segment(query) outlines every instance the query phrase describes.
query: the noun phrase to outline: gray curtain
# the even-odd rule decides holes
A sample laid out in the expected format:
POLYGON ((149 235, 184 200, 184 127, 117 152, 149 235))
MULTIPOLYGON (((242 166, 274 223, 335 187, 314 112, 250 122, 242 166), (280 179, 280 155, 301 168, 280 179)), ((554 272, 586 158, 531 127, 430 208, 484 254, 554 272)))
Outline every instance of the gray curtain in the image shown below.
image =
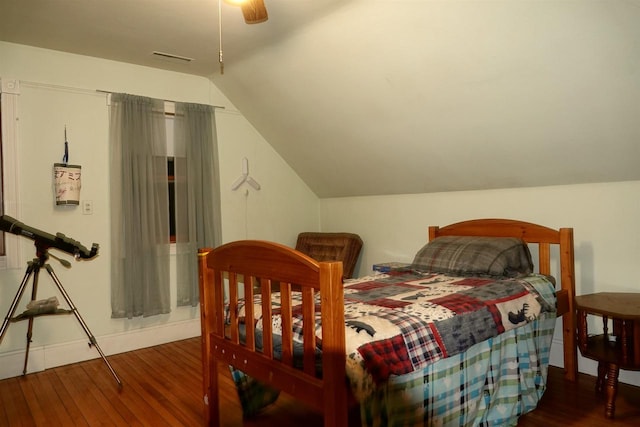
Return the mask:
POLYGON ((199 299, 197 260, 197 248, 218 246, 221 241, 221 218, 217 139, 214 108, 207 105, 184 103, 176 103, 175 108, 174 131, 175 152, 174 165, 176 212, 176 254, 177 306, 197 306, 199 299))
POLYGON ((112 94, 110 112, 111 253, 112 257, 111 280, 112 317, 118 318, 155 315, 170 312, 169 263, 169 237, 166 130, 163 101, 125 94, 112 94))

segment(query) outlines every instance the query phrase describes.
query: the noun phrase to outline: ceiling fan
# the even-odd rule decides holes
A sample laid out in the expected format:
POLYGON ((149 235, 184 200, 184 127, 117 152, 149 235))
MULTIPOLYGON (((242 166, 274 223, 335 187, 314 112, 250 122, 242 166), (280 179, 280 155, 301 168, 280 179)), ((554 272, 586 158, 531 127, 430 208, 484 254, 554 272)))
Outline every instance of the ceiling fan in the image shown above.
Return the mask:
POLYGON ((222 1, 231 5, 240 7, 244 17, 245 23, 250 24, 260 23, 268 20, 268 14, 263 0, 218 0, 219 48, 219 55, 220 73, 224 75, 224 67, 222 43, 222 13, 221 9, 222 1))
POLYGON ((268 14, 263 0, 223 0, 228 4, 240 6, 244 17, 245 22, 248 24, 254 24, 263 22, 268 20, 268 14))

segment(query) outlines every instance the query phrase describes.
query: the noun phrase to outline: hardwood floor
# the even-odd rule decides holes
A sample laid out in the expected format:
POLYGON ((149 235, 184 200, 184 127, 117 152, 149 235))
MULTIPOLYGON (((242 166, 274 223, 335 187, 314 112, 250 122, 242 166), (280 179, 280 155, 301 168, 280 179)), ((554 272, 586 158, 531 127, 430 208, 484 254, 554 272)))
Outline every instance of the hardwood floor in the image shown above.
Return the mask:
MULTIPOLYGON (((0 426, 198 426, 202 424, 200 347, 199 337, 112 356, 108 360, 124 384, 121 392, 101 358, 0 381, 0 426)), ((617 400, 616 419, 605 421, 603 401, 594 394, 594 378, 581 374, 577 383, 565 383, 560 369, 551 368, 548 389, 536 410, 522 417, 518 425, 527 427, 540 426, 640 426, 640 389, 621 384, 617 400)), ((322 416, 306 408, 293 398, 284 395, 273 405, 254 419, 243 422, 236 393, 227 370, 222 370, 224 426, 293 426, 322 427, 322 416)), ((360 425, 356 411, 350 419, 351 426, 360 425)))

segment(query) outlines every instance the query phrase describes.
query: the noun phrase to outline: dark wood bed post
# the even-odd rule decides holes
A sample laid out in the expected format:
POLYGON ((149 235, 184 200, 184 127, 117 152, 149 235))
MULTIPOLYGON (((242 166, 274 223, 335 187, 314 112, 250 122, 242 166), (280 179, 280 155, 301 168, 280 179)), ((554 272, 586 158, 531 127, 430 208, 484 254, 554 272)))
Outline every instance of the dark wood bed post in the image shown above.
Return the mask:
POLYGON ((577 359, 577 347, 576 338, 577 330, 575 306, 575 270, 573 228, 560 228, 560 252, 562 288, 568 293, 566 300, 568 307, 558 307, 559 312, 563 312, 563 338, 565 379, 573 381, 577 379, 578 364, 577 359))
POLYGON ((322 334, 323 356, 322 360, 324 376, 323 380, 324 386, 323 406, 324 426, 333 427, 348 426, 348 407, 349 395, 347 383, 345 357, 346 352, 345 345, 345 331, 344 300, 342 280, 343 270, 341 262, 337 263, 319 263, 321 281, 320 285, 321 305, 328 308, 322 310, 322 334))
POLYGON ((210 248, 203 248, 198 250, 199 276, 199 280, 201 329, 204 331, 201 334, 201 346, 203 366, 203 389, 204 426, 211 426, 218 422, 220 414, 217 405, 211 405, 210 402, 218 402, 218 379, 217 366, 214 358, 209 358, 210 346, 209 332, 212 330, 214 322, 209 312, 207 302, 210 301, 213 278, 211 276, 211 272, 207 267, 206 262, 207 256, 212 249, 210 248), (203 363, 209 359, 210 363, 203 363), (214 392, 216 396, 211 396, 214 392))

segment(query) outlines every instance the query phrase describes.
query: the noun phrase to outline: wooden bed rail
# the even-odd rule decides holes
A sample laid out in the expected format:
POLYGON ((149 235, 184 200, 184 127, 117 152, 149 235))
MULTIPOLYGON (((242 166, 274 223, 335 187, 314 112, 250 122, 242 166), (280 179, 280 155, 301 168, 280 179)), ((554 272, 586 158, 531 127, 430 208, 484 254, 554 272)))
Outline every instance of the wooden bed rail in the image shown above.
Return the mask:
POLYGON ((560 288, 556 290, 558 315, 563 317, 563 344, 565 379, 575 381, 577 377, 577 347, 576 334, 577 328, 574 304, 575 294, 575 283, 573 229, 569 228, 554 229, 527 222, 505 219, 480 219, 460 222, 442 227, 434 226, 429 227, 429 240, 442 236, 471 236, 494 237, 519 237, 529 244, 537 244, 539 255, 537 264, 539 272, 547 275, 551 275, 551 245, 558 245, 559 249, 560 273, 560 288))
POLYGON ((200 304, 202 332, 203 381, 206 425, 218 425, 220 419, 217 362, 221 361, 268 385, 292 395, 324 413, 324 426, 347 426, 348 414, 347 410, 348 394, 345 367, 345 328, 341 262, 317 262, 303 254, 283 245, 261 241, 242 241, 229 243, 214 249, 203 249, 199 251, 200 304), (295 359, 292 327, 294 291, 302 298, 303 338, 302 369, 294 367, 295 359), (282 313, 281 351, 276 353, 271 322, 262 322, 262 329, 255 328, 259 318, 270 319, 277 309, 282 313), (321 309, 322 339, 322 376, 318 376, 316 362, 316 312, 321 309), (271 301, 272 288, 277 282, 280 293, 280 305, 275 307, 263 301, 271 301), (261 293, 261 306, 246 304, 242 310, 242 300, 253 301, 255 293, 261 293), (320 308, 316 307, 314 296, 320 292, 320 308), (261 349, 256 344, 256 336, 261 333, 261 349), (228 320, 223 316, 228 303, 228 320))

